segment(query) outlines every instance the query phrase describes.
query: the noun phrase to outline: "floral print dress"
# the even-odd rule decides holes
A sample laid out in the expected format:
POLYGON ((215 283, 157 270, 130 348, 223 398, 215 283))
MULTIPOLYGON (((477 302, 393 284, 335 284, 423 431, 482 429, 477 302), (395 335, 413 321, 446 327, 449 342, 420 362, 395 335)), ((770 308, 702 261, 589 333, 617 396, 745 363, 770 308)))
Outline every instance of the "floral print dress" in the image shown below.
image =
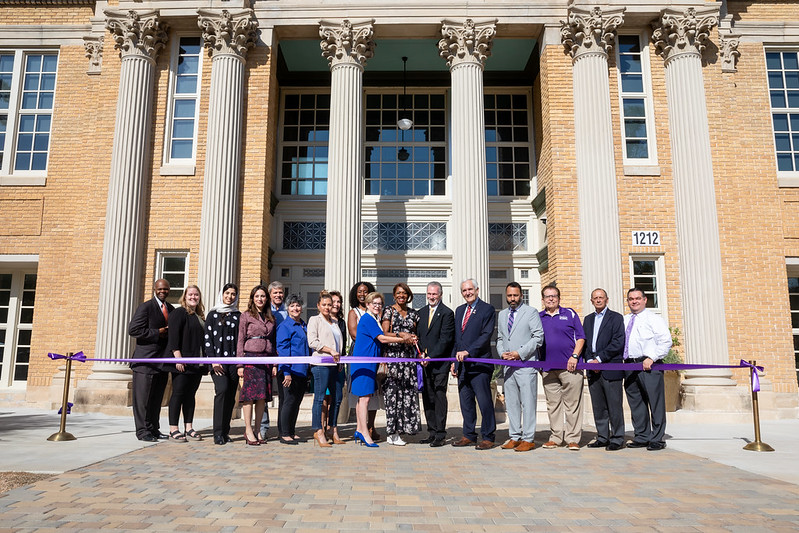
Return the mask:
MULTIPOLYGON (((386 414, 386 429, 388 434, 417 434, 421 428, 416 363, 388 363, 386 378, 382 386, 383 390, 386 414)), ((417 312, 409 307, 405 317, 392 306, 384 310, 381 321, 390 320, 389 333, 395 334, 403 332, 415 334, 419 317, 417 312)), ((384 357, 413 358, 417 357, 416 346, 402 343, 390 343, 385 345, 384 357)))

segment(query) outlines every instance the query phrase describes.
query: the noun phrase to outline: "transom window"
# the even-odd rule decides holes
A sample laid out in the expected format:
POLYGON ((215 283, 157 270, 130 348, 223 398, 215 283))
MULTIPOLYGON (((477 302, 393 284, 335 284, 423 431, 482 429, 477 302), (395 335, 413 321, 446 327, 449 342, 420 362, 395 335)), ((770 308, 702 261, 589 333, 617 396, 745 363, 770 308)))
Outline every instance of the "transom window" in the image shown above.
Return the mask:
POLYGON ((17 173, 23 175, 42 174, 47 170, 58 59, 58 53, 28 52, 18 51, 0 52, 0 173, 6 175, 17 173))
POLYGON ((529 196, 531 188, 531 166, 530 121, 527 94, 507 94, 497 93, 484 95, 487 185, 489 196, 529 196))
POLYGON ((794 172, 799 170, 799 58, 797 52, 793 51, 766 52, 766 62, 775 146, 778 172, 794 172))
POLYGON ((642 42, 642 35, 619 35, 616 50, 616 57, 618 69, 618 81, 622 122, 623 146, 624 159, 635 163, 654 162, 655 156, 653 144, 654 140, 650 87, 648 76, 647 48, 642 42))
POLYGON ((165 163, 182 163, 193 161, 196 156, 197 123, 198 119, 200 92, 200 84, 202 61, 202 40, 200 36, 180 37, 173 53, 172 64, 173 77, 171 86, 170 117, 168 121, 167 144, 165 151, 167 155, 165 163))

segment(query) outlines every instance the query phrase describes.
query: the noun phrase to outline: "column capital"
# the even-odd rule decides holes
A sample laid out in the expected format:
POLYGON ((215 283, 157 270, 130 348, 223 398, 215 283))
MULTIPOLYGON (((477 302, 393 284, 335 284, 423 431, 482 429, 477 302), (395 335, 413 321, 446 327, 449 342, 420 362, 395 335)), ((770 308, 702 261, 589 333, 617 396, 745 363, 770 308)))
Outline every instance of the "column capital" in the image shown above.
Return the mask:
POLYGON ((609 9, 603 11, 598 5, 590 9, 573 7, 569 9, 567 20, 561 22, 561 40, 566 52, 575 61, 585 54, 597 54, 607 57, 608 52, 612 50, 615 40, 617 28, 623 24, 625 8, 609 9))
POLYGON ((87 74, 100 74, 102 69, 102 63, 103 45, 104 39, 103 35, 89 35, 83 37, 85 52, 85 57, 89 59, 89 66, 87 74))
POLYGON ((718 24, 718 7, 713 7, 696 9, 691 7, 683 11, 671 8, 662 9, 660 19, 652 24, 653 29, 652 40, 656 48, 656 52, 662 55, 666 64, 675 57, 684 54, 700 56, 706 45, 710 32, 714 26, 718 24))
POLYGON ((441 57, 447 62, 447 66, 451 69, 461 64, 468 63, 478 64, 482 68, 486 59, 491 55, 491 49, 496 31, 497 19, 476 22, 471 19, 461 22, 443 19, 441 31, 442 37, 438 44, 441 57))
POLYGON ((246 59, 247 50, 254 46, 257 38, 258 24, 254 18, 252 9, 230 11, 226 9, 221 10, 209 9, 198 9, 198 26, 202 29, 204 46, 211 51, 212 58, 218 55, 233 55, 243 60, 246 59))
POLYGON ((721 34, 719 43, 722 72, 729 73, 737 72, 737 62, 740 52, 738 49, 741 35, 730 32, 721 34))
POLYGON ((372 38, 374 31, 374 19, 354 23, 346 19, 341 22, 329 21, 324 20, 320 21, 319 33, 321 39, 320 45, 323 57, 328 60, 331 70, 340 65, 349 64, 363 68, 367 60, 372 58, 374 54, 375 43, 372 38))
POLYGON ((103 11, 107 18, 106 27, 114 39, 116 49, 120 50, 120 57, 133 56, 140 56, 154 61, 158 53, 165 45, 168 39, 167 31, 168 25, 160 20, 158 10, 108 10, 103 11))

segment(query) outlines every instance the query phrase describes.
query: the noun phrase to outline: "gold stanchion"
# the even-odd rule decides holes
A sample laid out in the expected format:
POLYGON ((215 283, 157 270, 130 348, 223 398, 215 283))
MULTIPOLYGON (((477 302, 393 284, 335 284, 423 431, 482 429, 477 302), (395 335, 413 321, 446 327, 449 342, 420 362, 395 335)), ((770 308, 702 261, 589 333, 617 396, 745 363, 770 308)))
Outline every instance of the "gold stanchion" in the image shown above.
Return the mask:
POLYGON ((65 380, 61 412, 60 428, 58 432, 53 434, 46 439, 49 441, 67 441, 76 440, 76 437, 70 433, 66 432, 66 419, 68 408, 68 395, 71 376, 72 352, 68 352, 66 355, 66 363, 65 380))
POLYGON ((758 394, 752 385, 753 383, 753 373, 756 372, 755 366, 757 361, 749 361, 750 365, 750 386, 752 390, 752 402, 755 438, 753 442, 749 443, 743 447, 744 450, 753 451, 774 451, 774 448, 767 444, 762 442, 761 439, 759 413, 758 394))

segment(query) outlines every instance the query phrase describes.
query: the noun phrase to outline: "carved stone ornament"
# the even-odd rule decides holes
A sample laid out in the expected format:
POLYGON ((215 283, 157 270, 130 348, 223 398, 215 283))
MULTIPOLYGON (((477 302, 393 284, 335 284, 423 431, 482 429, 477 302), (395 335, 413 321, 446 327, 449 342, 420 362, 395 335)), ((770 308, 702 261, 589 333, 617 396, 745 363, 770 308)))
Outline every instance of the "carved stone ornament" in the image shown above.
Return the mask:
POLYGON ((198 9, 198 25, 203 31, 204 46, 211 51, 212 55, 223 54, 232 54, 244 59, 249 48, 256 46, 258 23, 254 18, 252 9, 247 9, 231 12, 227 10, 219 10, 198 9))
POLYGON ((720 36, 720 52, 722 72, 731 73, 737 72, 737 61, 740 54, 738 49, 740 34, 727 33, 720 36))
POLYGON ((561 20, 561 39, 566 52, 575 60, 580 56, 587 53, 596 53, 606 56, 614 46, 617 28, 623 24, 625 8, 602 11, 601 7, 597 6, 590 10, 574 7, 570 8, 566 22, 561 20))
POLYGON ((320 24, 319 34, 322 39, 320 45, 323 57, 328 60, 331 68, 341 64, 352 64, 363 67, 368 59, 373 57, 376 44, 373 40, 373 26, 374 20, 353 23, 348 20, 344 20, 340 23, 322 20, 320 24))
POLYGON ((441 57, 446 60, 447 65, 450 69, 462 63, 476 63, 482 66, 487 58, 491 55, 491 49, 496 31, 496 25, 497 19, 479 22, 475 22, 471 19, 467 19, 464 23, 448 20, 442 21, 441 33, 443 38, 439 41, 438 45, 441 57))
POLYGON ((120 50, 120 56, 138 55, 154 60, 159 52, 165 45, 168 39, 167 30, 169 26, 159 20, 159 12, 155 10, 137 11, 132 10, 122 11, 109 9, 104 11, 107 18, 106 27, 113 36, 115 43, 115 48, 120 50))
POLYGON ((89 67, 86 74, 96 75, 101 73, 102 63, 102 56, 104 40, 102 35, 98 36, 90 35, 84 37, 85 57, 89 58, 89 67))
POLYGON ((652 23, 653 30, 652 40, 655 45, 657 53, 661 54, 666 62, 679 55, 686 53, 700 55, 705 48, 710 32, 714 26, 718 24, 718 8, 713 7, 698 9, 691 7, 682 12, 672 9, 664 9, 658 22, 652 23))

